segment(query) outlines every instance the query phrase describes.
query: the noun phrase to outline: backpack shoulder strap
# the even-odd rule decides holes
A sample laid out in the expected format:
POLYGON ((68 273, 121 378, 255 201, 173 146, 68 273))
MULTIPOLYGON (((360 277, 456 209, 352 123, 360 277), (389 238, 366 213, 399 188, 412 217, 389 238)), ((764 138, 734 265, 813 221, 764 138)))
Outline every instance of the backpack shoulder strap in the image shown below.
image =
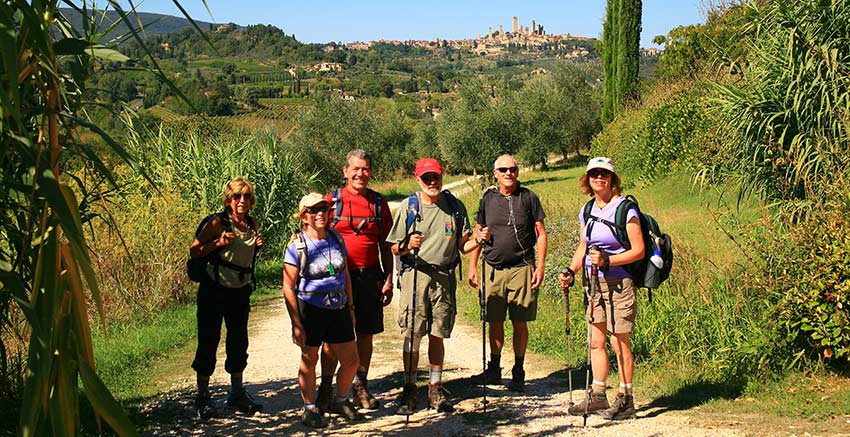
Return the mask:
POLYGON ((589 199, 583 208, 583 216, 586 226, 588 222, 592 216, 591 213, 593 205, 594 199, 589 199))
POLYGON ((345 244, 344 240, 340 233, 334 229, 332 228, 327 229, 327 230, 329 234, 336 242, 339 247, 344 250, 347 250, 345 244))
POLYGON ((381 212, 382 197, 379 193, 373 190, 369 189, 369 191, 373 194, 374 198, 374 207, 375 221, 378 226, 379 231, 382 224, 382 210, 381 212))
POLYGON ((300 281, 303 277, 305 271, 306 272, 308 260, 307 251, 307 247, 305 238, 302 230, 295 231, 295 245, 296 251, 298 255, 298 263, 299 267, 298 276, 296 282, 296 288, 300 285, 300 281))
POLYGON ((230 218, 230 214, 226 211, 219 211, 221 212, 215 213, 221 221, 222 227, 224 231, 228 232, 232 232, 232 223, 230 218))
POLYGON ((406 224, 406 233, 409 233, 413 225, 414 221, 419 220, 419 200, 418 193, 414 192, 408 196, 408 212, 405 224, 406 224))
POLYGON ((630 240, 629 240, 626 228, 628 212, 630 208, 635 208, 639 216, 640 212, 636 199, 631 195, 627 195, 618 206, 615 214, 616 236, 621 245, 628 251, 631 247, 630 240))
POLYGON ((340 219, 342 213, 343 205, 341 198, 341 188, 337 188, 331 191, 331 207, 333 211, 333 215, 330 228, 335 228, 340 219))

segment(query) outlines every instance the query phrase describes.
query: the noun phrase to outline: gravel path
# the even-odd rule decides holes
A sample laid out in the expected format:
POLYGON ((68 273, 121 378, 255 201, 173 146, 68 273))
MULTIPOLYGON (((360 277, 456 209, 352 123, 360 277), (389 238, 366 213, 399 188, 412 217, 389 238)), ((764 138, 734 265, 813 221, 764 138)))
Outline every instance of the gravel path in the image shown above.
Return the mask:
MULTIPOLYGON (((290 340, 290 325, 283 300, 276 298, 262 303, 253 309, 250 330, 251 337, 249 365, 245 373, 248 392, 265 407, 265 412, 249 417, 224 406, 229 380, 227 374, 221 369, 224 358, 223 346, 219 352, 219 365, 212 379, 213 395, 223 417, 206 421, 195 418, 192 406, 194 375, 187 365, 185 373, 174 378, 176 382, 142 412, 152 424, 146 435, 346 435, 361 436, 390 434, 444 436, 465 435, 547 435, 570 434, 611 436, 731 436, 744 434, 733 429, 701 428, 693 424, 685 413, 647 407, 648 400, 638 398, 638 419, 619 422, 610 422, 592 415, 583 428, 581 417, 569 417, 565 411, 569 401, 567 374, 563 365, 543 356, 531 354, 526 358, 527 388, 523 394, 512 393, 503 387, 489 386, 487 396, 491 402, 485 414, 481 407, 482 388, 471 384, 467 378, 481 369, 481 340, 480 327, 465 325, 459 320, 451 339, 446 340, 445 384, 456 402, 456 414, 447 415, 424 409, 428 389, 419 391, 419 410, 406 421, 404 416, 393 416, 401 384, 400 332, 395 322, 395 302, 387 308, 385 319, 386 332, 377 337, 370 378, 370 387, 382 403, 380 411, 366 412, 367 420, 351 424, 333 415, 330 427, 318 432, 300 424, 301 403, 296 377, 300 351, 290 340)), ((584 373, 579 369, 573 371, 575 400, 581 400, 584 373)), ((508 377, 512 359, 508 345, 504 374, 508 377)), ((420 363, 420 388, 427 377, 420 363)), ((423 342, 422 355, 426 356, 427 342, 423 342)))

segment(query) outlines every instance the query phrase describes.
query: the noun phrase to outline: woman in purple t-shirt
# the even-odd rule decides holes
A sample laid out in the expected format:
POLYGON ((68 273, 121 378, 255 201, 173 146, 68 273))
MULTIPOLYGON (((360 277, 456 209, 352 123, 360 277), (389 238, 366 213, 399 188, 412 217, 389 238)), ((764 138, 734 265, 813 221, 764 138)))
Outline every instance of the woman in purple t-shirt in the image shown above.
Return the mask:
POLYGON ((625 419, 634 416, 633 385, 634 359, 630 345, 630 334, 633 329, 637 306, 634 282, 623 266, 643 259, 644 247, 639 218, 635 209, 630 209, 627 213, 626 231, 632 248, 627 251, 617 240, 614 227, 616 209, 624 199, 621 194, 620 181, 610 158, 598 157, 590 160, 585 173, 580 179, 582 193, 592 195, 590 216, 585 218, 584 207, 579 215, 582 230, 579 242, 568 269, 558 277, 565 289, 574 282, 575 272, 581 269, 587 287, 588 303, 586 315, 590 329, 589 338, 591 367, 593 376, 593 382, 587 399, 568 408, 571 415, 584 415, 593 411, 608 419, 625 419), (618 361, 620 385, 619 393, 610 406, 605 391, 609 367, 605 338, 606 330, 610 335, 610 342, 618 361))
POLYGON ((300 200, 297 215, 302 223, 301 236, 296 236, 286 250, 284 260, 283 291, 292 325, 292 340, 302 351, 298 379, 304 406, 301 419, 305 425, 316 428, 326 427, 328 423, 324 416, 325 409, 351 420, 361 419, 362 415, 356 411, 347 396, 359 363, 354 333, 354 312, 350 277, 346 261, 346 251, 342 238, 328 230, 328 201, 318 193, 309 193, 300 200), (327 342, 341 363, 337 381, 337 397, 328 405, 318 406, 315 394, 316 370, 319 348, 327 342), (303 264, 299 252, 307 252, 303 264))

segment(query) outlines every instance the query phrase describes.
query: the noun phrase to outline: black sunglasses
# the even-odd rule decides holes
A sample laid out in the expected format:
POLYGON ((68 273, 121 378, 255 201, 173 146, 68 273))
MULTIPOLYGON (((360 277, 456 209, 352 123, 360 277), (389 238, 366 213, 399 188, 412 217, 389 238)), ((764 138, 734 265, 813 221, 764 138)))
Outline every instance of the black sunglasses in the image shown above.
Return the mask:
POLYGON ((511 167, 500 167, 495 170, 499 171, 501 173, 505 173, 510 172, 515 174, 518 173, 518 168, 517 166, 513 166, 511 167))
POLYGON ((323 204, 322 205, 312 206, 306 208, 306 212, 312 214, 316 214, 320 212, 326 212, 327 210, 327 206, 323 204))
POLYGON ((243 199, 247 201, 250 201, 253 197, 251 193, 235 193, 232 195, 232 199, 238 201, 243 199))
POLYGON ((587 172, 587 173, 590 178, 601 177, 606 177, 611 174, 611 172, 607 170, 603 169, 593 169, 587 172))
POLYGON ((438 181, 442 179, 442 175, 434 173, 426 173, 420 177, 422 181, 426 184, 430 184, 433 181, 438 181))

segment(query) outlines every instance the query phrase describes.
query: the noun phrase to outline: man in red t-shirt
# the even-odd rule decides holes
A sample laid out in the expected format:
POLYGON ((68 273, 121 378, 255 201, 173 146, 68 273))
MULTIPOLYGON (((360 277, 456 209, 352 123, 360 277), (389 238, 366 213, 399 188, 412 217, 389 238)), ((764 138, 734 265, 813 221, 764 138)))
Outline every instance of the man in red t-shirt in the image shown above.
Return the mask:
MULTIPOLYGON (((367 187, 372 175, 371 158, 365 150, 357 149, 348 152, 343 170, 346 182, 345 186, 325 196, 333 207, 328 216, 332 217, 331 225, 343 238, 348 251, 347 261, 352 284, 356 340, 360 363, 352 386, 355 404, 367 409, 379 409, 379 402, 367 391, 367 376, 373 348, 373 335, 383 332, 383 308, 392 301, 392 275, 393 257, 386 239, 392 224, 392 217, 386 199, 367 187)), ((338 363, 329 348, 325 347, 322 352, 322 375, 316 403, 322 411, 327 411, 332 399, 332 380, 338 363)))

